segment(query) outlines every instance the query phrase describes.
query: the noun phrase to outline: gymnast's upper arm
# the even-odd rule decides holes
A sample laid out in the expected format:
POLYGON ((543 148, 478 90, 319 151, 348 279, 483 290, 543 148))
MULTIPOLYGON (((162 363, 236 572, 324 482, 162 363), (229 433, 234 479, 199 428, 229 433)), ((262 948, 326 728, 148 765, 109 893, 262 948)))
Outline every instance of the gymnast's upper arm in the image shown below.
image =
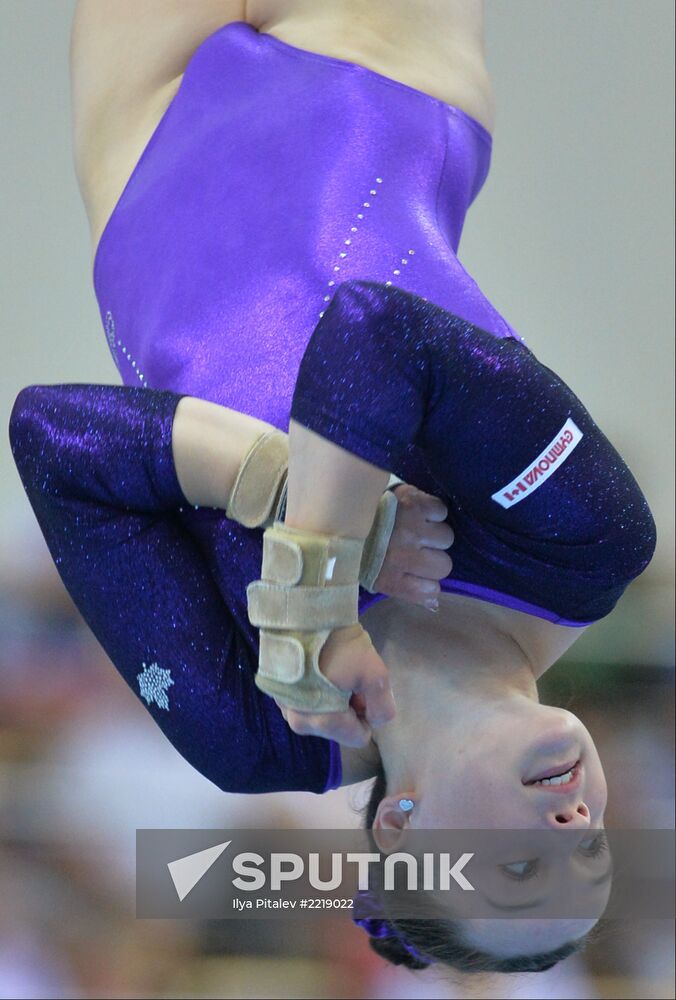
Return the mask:
POLYGON ((192 53, 206 38, 225 24, 245 18, 246 0, 141 0, 115 0, 109 3, 98 0, 77 0, 71 28, 70 62, 73 103, 76 111, 105 102, 107 97, 142 96, 153 93, 183 73, 192 53))

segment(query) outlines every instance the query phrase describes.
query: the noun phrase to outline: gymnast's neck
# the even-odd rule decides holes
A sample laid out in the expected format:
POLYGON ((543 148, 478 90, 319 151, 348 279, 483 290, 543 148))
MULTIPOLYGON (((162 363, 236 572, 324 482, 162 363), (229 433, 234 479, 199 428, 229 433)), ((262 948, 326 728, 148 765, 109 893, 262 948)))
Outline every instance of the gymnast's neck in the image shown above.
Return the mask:
MULTIPOLYGON (((451 726, 453 713, 468 698, 496 699, 525 696, 538 701, 537 681, 576 640, 585 629, 558 625, 525 613, 458 594, 440 593, 437 613, 393 598, 381 600, 362 613, 360 620, 389 669, 400 717, 408 720, 414 712, 422 734, 438 715, 439 705, 448 707, 441 712, 451 726)), ((377 743, 382 735, 377 730, 367 748, 342 747, 343 785, 364 781, 376 774, 382 757, 377 743)), ((396 718, 389 726, 398 726, 396 718)))

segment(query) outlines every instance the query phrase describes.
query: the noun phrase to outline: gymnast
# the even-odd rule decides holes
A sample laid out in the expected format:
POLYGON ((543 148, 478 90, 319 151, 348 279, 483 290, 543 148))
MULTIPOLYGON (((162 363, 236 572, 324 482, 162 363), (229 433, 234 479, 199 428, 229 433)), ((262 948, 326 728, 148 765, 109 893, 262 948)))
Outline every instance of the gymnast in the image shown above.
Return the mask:
MULTIPOLYGON (((535 860, 515 858, 500 866, 507 896, 544 871, 551 894, 601 850, 606 786, 594 740, 572 712, 540 704, 536 682, 591 624, 607 616, 652 558, 656 540, 652 513, 629 468, 571 389, 539 359, 486 298, 456 257, 464 219, 487 176, 492 139, 485 125, 460 107, 359 63, 296 47, 242 19, 219 27, 197 47, 101 232, 94 259, 94 284, 108 345, 124 384, 32 385, 19 392, 10 419, 11 452, 59 575, 113 664, 181 755, 223 791, 256 794, 288 790, 325 791, 375 777, 364 823, 377 836, 413 828, 567 829, 580 832, 573 851, 535 860)), ((374 949, 391 961, 419 969, 437 961, 467 970, 539 971, 583 947, 594 920, 541 921, 533 919, 483 921, 362 919, 374 949)))

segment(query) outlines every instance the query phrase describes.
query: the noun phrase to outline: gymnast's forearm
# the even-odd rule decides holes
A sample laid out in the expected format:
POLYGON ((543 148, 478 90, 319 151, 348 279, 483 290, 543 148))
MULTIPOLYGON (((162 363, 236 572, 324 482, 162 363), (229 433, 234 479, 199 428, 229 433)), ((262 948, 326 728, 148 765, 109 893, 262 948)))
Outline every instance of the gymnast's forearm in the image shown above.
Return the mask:
MULTIPOLYGON (((288 495, 285 523, 308 530, 356 538, 366 538, 372 525, 378 502, 387 484, 389 475, 292 420, 289 441, 290 451, 288 495)), ((195 506, 209 506, 224 509, 243 460, 258 437, 271 428, 268 423, 230 408, 188 395, 181 399, 176 408, 172 429, 172 449, 177 479, 187 500, 195 506)))
POLYGON ((365 539, 369 533, 380 497, 385 489, 389 478, 388 472, 363 460, 292 419, 289 428, 289 459, 288 494, 285 521, 288 526, 345 537, 365 539))
POLYGON ((230 408, 189 395, 181 399, 176 408, 172 429, 172 448, 176 475, 186 499, 195 506, 207 506, 225 509, 240 466, 251 446, 261 434, 270 429, 270 424, 230 408))

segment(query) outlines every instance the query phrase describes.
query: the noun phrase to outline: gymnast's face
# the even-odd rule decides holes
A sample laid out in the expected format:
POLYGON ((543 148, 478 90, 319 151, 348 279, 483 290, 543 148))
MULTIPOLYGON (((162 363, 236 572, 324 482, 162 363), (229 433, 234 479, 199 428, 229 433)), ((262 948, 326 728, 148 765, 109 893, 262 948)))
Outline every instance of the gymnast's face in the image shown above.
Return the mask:
POLYGON ((610 895, 612 866, 606 838, 602 832, 607 795, 605 777, 594 742, 584 725, 571 712, 535 703, 524 704, 524 714, 513 709, 491 716, 465 740, 454 744, 455 754, 434 756, 420 782, 414 806, 404 824, 396 791, 382 800, 374 821, 374 832, 410 828, 479 831, 473 850, 472 873, 476 893, 467 893, 461 911, 450 915, 463 920, 466 943, 504 957, 552 950, 587 933, 605 910, 610 895))
POLYGON ((602 827, 607 798, 607 787, 600 759, 591 735, 578 718, 566 710, 523 700, 516 710, 513 704, 487 714, 483 720, 474 719, 465 736, 454 743, 452 753, 433 755, 421 777, 420 791, 410 825, 423 829, 568 829, 585 833, 602 827))

